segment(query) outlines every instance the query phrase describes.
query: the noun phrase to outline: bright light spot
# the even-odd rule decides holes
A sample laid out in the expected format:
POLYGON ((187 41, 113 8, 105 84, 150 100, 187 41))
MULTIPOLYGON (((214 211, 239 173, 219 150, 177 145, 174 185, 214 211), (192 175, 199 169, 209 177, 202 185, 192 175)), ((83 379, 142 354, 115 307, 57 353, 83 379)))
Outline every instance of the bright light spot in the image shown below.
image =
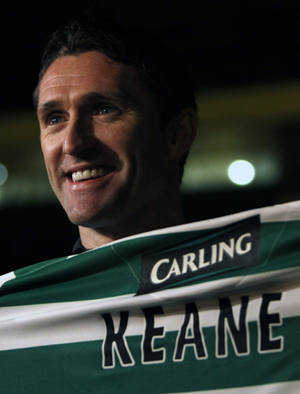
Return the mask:
POLYGON ((6 181, 8 176, 8 172, 6 168, 3 164, 0 164, 0 186, 4 184, 6 181))
POLYGON ((254 178, 255 174, 255 170, 252 164, 247 161, 241 160, 240 160, 233 162, 229 167, 228 171, 228 175, 231 181, 236 184, 241 185, 245 185, 250 183, 254 178))

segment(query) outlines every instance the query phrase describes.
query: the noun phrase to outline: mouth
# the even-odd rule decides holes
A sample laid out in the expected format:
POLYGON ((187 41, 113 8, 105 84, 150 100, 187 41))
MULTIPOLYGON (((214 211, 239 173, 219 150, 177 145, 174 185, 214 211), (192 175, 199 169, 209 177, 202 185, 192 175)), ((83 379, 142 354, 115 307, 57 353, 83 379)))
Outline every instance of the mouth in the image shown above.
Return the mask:
POLYGON ((114 171, 116 169, 113 167, 108 167, 103 167, 87 169, 86 169, 82 171, 77 171, 72 173, 71 176, 73 182, 80 182, 95 178, 103 177, 108 174, 114 171))

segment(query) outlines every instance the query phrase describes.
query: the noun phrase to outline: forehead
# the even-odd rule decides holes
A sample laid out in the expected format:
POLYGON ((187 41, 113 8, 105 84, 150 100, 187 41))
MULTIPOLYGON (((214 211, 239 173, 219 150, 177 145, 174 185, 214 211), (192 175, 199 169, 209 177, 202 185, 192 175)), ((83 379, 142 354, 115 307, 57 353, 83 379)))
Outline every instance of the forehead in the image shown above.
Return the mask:
POLYGON ((138 99, 153 99, 152 94, 143 84, 138 72, 134 67, 115 62, 106 56, 98 52, 87 52, 79 55, 69 55, 56 59, 48 68, 40 82, 39 89, 39 106, 50 100, 55 100, 63 98, 66 93, 70 97, 74 97, 94 92, 106 93, 122 95, 138 99))

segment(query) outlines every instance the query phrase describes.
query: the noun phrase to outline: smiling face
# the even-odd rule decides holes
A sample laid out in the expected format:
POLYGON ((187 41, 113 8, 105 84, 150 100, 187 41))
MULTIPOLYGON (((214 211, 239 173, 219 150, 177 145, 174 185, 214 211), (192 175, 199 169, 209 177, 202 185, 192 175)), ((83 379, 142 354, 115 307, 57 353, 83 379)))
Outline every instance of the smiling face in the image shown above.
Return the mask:
POLYGON ((65 56, 54 61, 47 70, 40 83, 39 94, 38 115, 41 132, 41 144, 50 183, 55 193, 72 222, 78 225, 91 228, 113 228, 134 222, 139 218, 157 211, 168 192, 168 175, 167 152, 165 136, 160 127, 160 118, 154 97, 138 80, 137 72, 133 67, 114 62, 98 52, 88 52, 75 56, 65 56))

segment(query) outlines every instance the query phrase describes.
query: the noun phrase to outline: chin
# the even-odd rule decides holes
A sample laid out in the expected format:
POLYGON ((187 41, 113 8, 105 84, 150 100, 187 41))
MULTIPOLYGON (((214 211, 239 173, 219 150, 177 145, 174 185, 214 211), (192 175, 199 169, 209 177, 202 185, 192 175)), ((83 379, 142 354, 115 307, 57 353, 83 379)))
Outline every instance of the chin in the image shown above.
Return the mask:
POLYGON ((74 210, 67 212, 68 217, 71 222, 75 225, 83 227, 92 228, 98 228, 109 225, 112 221, 109 218, 109 214, 107 210, 103 210, 95 212, 95 211, 90 212, 92 211, 85 212, 85 211, 81 209, 82 210, 76 209, 78 210, 74 210))
POLYGON ((74 225, 84 227, 95 227, 95 223, 100 221, 98 220, 96 220, 94 216, 85 215, 81 214, 80 215, 68 214, 68 217, 69 219, 74 225))

